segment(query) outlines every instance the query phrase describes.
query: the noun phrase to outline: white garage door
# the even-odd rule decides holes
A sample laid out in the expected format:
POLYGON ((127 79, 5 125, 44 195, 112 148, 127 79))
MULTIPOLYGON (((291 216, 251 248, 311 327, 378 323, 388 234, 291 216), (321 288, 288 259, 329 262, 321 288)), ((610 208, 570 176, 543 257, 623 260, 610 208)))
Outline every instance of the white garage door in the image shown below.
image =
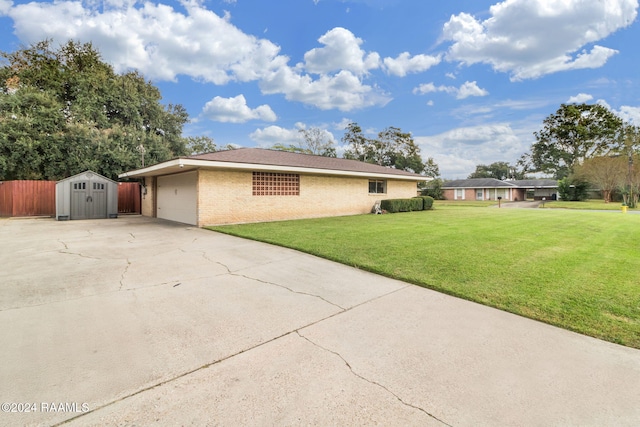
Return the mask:
POLYGON ((157 178, 157 217, 160 218, 188 224, 197 225, 197 171, 165 176, 161 176, 157 178))

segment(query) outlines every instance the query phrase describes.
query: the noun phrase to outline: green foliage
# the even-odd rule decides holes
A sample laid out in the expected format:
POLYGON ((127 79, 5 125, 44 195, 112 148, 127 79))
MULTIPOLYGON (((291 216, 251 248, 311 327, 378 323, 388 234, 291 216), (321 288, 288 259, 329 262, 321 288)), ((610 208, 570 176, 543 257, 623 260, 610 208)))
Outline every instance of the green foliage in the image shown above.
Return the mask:
POLYGON ((188 153, 182 135, 182 128, 189 118, 186 110, 180 105, 162 105, 160 91, 136 71, 116 75, 111 66, 102 61, 99 54, 90 43, 82 44, 71 41, 55 50, 49 40, 9 53, 0 53, 5 62, 0 68, 0 180, 27 179, 44 179, 57 180, 90 169, 115 180, 121 172, 140 167, 143 161, 149 165, 188 153))
POLYGON ((441 178, 436 178, 436 179, 429 181, 422 187, 421 192, 421 196, 429 196, 436 200, 444 200, 444 191, 442 188, 443 182, 441 178))
POLYGON ((583 179, 602 191, 604 200, 607 202, 611 201, 611 197, 614 191, 619 188, 624 189, 627 176, 627 159, 620 156, 598 156, 586 160, 580 165, 575 168, 575 175, 583 179))
POLYGON ((574 167, 586 159, 599 155, 603 155, 615 150, 623 124, 622 120, 606 108, 600 105, 574 104, 562 104, 555 114, 548 116, 544 121, 543 129, 534 133, 537 142, 533 144, 530 156, 530 160, 537 171, 552 174, 557 179, 565 178, 574 171, 574 167))
POLYGON ((406 212, 415 211, 419 211, 423 210, 423 199, 420 197, 414 197, 416 198, 402 199, 386 199, 381 201, 381 209, 389 213, 406 212))
POLYGON ((213 139, 207 136, 200 136, 196 137, 190 136, 185 139, 186 150, 189 155, 194 155, 213 152, 217 151, 217 147, 213 139))
POLYGON ((300 148, 306 149, 308 153, 328 157, 336 157, 336 150, 333 142, 330 138, 330 133, 323 129, 315 127, 312 127, 308 129, 299 129, 299 132, 302 136, 304 141, 300 148))
POLYGON ((423 196, 421 197, 423 200, 423 210, 430 210, 433 208, 434 198, 429 196, 423 196))
POLYGON ((506 162, 495 162, 489 165, 485 165, 481 164, 476 166, 476 170, 468 176, 468 179, 479 178, 494 178, 499 180, 512 179, 526 179, 526 174, 523 169, 519 169, 515 166, 513 166, 506 162))
POLYGON ((585 181, 577 177, 568 177, 558 181, 558 194, 561 200, 568 201, 579 201, 586 200, 587 198, 588 183, 585 181))
POLYGON ((410 133, 405 133, 395 127, 389 127, 378 133, 377 139, 369 139, 364 136, 360 127, 355 123, 350 123, 347 128, 342 140, 348 147, 344 154, 344 158, 351 159, 417 173, 426 173, 431 176, 440 174, 438 168, 431 157, 427 165, 422 159, 419 148, 415 143, 410 133), (425 172, 426 165, 429 167, 425 172))

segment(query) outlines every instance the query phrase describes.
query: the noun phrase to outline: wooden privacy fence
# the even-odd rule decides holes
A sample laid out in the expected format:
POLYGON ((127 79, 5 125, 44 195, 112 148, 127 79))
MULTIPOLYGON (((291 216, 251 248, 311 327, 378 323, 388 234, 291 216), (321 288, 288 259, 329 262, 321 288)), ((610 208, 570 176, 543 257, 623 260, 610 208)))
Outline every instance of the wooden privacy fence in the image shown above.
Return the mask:
MULTIPOLYGON (((0 217, 34 216, 55 216, 56 212, 55 201, 55 191, 56 181, 42 181, 23 180, 19 181, 0 181, 0 217)), ((118 183, 118 213, 141 213, 140 185, 136 182, 131 183, 118 183)))
POLYGON ((10 181, 0 182, 0 216, 10 217, 15 216, 55 216, 55 181, 39 181, 25 180, 23 181, 10 181))
POLYGON ((118 183, 118 213, 132 213, 141 214, 141 201, 140 184, 136 182, 128 182, 126 183, 118 183))

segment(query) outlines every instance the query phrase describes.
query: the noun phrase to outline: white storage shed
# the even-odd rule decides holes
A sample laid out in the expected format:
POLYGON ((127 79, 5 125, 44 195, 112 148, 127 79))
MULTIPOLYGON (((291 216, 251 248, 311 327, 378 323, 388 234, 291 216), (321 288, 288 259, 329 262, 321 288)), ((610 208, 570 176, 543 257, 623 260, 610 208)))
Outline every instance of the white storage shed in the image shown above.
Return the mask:
POLYGON ((92 171, 87 171, 62 180, 56 183, 56 220, 94 219, 105 218, 118 218, 118 183, 92 171))

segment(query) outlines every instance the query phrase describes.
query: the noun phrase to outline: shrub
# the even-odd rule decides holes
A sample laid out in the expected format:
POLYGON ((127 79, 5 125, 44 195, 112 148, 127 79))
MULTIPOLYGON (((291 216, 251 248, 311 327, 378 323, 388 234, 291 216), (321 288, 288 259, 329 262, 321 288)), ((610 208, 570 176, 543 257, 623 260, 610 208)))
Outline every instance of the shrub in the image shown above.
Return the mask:
POLYGON ((419 211, 424 209, 424 201, 423 197, 416 197, 408 199, 387 199, 381 201, 381 208, 386 211, 390 213, 403 212, 415 211, 419 211))
POLYGON ((423 200, 423 210, 429 210, 433 208, 434 198, 429 196, 423 196, 421 197, 423 200))
POLYGON ((567 201, 581 201, 585 200, 587 196, 587 192, 588 184, 582 180, 570 177, 558 181, 558 193, 561 199, 567 201))
POLYGON ((444 200, 444 191, 442 188, 443 181, 439 177, 425 184, 427 185, 421 189, 421 196, 430 196, 436 200, 444 200))

